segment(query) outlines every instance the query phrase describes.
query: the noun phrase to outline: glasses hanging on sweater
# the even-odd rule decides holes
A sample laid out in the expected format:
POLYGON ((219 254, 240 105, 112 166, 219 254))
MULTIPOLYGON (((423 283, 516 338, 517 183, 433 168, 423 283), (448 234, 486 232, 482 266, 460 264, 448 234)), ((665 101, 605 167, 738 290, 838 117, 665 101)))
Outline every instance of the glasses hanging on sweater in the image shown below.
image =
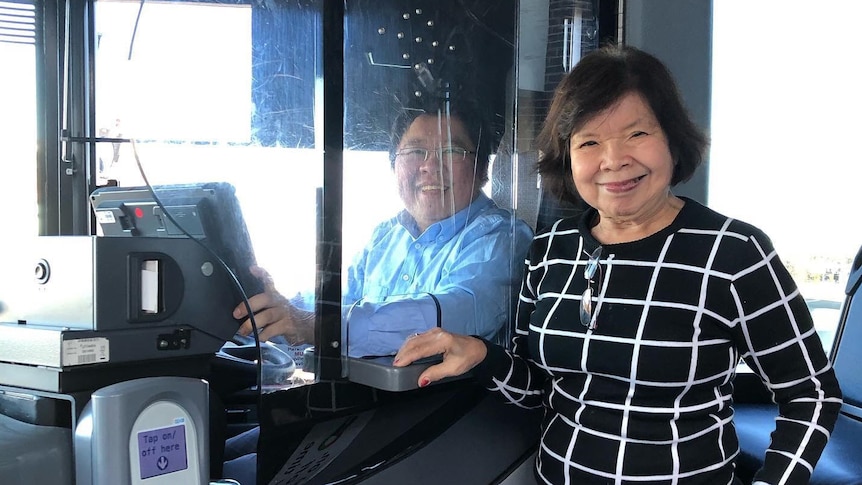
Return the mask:
POLYGON ((594 310, 598 300, 597 296, 600 286, 601 272, 600 259, 603 247, 599 245, 589 256, 584 272, 584 278, 587 282, 587 286, 581 297, 580 318, 581 324, 590 329, 595 329, 597 324, 594 310))

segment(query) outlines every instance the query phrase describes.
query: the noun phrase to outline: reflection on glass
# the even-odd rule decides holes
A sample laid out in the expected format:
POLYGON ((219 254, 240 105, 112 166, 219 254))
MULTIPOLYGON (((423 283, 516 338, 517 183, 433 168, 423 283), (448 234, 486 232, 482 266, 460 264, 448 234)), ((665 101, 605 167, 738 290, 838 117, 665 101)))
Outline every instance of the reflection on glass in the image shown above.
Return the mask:
POLYGON ((505 87, 513 72, 515 3, 489 2, 423 4, 420 8, 408 8, 396 2, 347 3, 345 70, 346 143, 344 190, 344 234, 343 351, 352 357, 393 355, 409 335, 439 326, 452 331, 506 343, 526 249, 532 235, 531 227, 511 214, 511 186, 497 193, 489 189, 498 173, 513 172, 511 157, 494 157, 503 146, 513 147, 511 128, 506 126, 512 95, 505 87), (357 150, 368 150, 363 157, 356 156, 357 150), (375 177, 358 177, 363 171, 375 177))
POLYGON ((376 226, 370 239, 348 267, 344 303, 351 306, 348 322, 347 351, 349 356, 393 355, 408 336, 439 326, 458 333, 481 336, 493 341, 503 341, 512 307, 511 295, 520 276, 517 260, 522 260, 532 233, 527 225, 496 205, 481 190, 488 178, 488 146, 480 143, 481 118, 453 103, 444 103, 439 111, 405 110, 394 123, 390 164, 403 208, 394 216, 376 226), (458 161, 436 155, 452 145, 475 155, 458 161), (417 164, 410 155, 420 148, 430 155, 417 164))

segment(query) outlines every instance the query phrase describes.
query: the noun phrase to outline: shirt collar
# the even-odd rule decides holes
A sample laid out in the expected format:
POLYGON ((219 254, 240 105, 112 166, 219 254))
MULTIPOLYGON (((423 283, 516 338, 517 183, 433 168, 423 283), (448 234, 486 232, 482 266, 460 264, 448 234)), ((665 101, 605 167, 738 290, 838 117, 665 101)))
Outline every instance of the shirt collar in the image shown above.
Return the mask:
POLYGON ((409 232, 414 239, 422 239, 431 238, 439 240, 449 240, 457 234, 471 221, 493 203, 483 192, 479 192, 476 198, 468 206, 449 217, 440 221, 431 224, 424 232, 420 234, 418 225, 415 220, 406 209, 401 211, 397 217, 398 222, 409 232))

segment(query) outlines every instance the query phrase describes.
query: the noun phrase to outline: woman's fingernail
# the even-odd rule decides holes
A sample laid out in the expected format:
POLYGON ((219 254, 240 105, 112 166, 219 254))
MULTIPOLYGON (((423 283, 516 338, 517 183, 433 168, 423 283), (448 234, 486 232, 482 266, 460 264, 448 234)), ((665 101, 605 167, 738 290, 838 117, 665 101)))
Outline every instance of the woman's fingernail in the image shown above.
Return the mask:
POLYGON ((420 380, 419 385, 421 387, 425 387, 430 384, 430 382, 429 378, 425 377, 424 377, 420 380))
POLYGON ((393 364, 398 364, 400 360, 401 359, 396 357, 393 361, 393 364))

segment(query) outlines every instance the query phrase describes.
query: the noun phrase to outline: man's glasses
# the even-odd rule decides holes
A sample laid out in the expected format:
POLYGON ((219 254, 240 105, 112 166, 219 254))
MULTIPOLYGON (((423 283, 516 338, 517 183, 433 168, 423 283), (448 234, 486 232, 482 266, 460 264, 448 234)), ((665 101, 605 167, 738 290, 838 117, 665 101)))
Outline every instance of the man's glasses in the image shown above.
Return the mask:
POLYGON ((461 163, 465 161, 468 155, 474 154, 477 152, 454 146, 449 146, 430 149, 418 147, 411 147, 402 149, 396 152, 396 158, 407 164, 420 164, 426 161, 431 153, 435 154, 438 160, 448 163, 461 163))
MULTIPOLYGON (((593 299, 594 293, 593 286, 596 281, 600 281, 601 271, 599 260, 601 256, 602 246, 598 246, 590 255, 584 271, 584 278, 587 282, 587 286, 581 298, 580 317, 580 323, 590 329, 596 329, 596 319, 594 314, 593 299), (598 272, 599 278, 594 279, 598 272)), ((599 291, 598 284, 595 289, 599 291)))

